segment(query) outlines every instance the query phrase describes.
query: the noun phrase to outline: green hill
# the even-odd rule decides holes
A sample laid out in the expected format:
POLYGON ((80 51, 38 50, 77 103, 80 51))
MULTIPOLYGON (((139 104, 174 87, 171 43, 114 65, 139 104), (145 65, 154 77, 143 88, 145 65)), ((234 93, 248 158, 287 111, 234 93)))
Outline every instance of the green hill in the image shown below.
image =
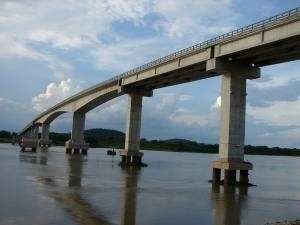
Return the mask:
MULTIPOLYGON (((141 139, 141 149, 150 150, 172 151, 185 152, 210 153, 218 153, 218 144, 209 144, 201 143, 184 139, 151 140, 141 139)), ((84 134, 86 142, 90 144, 90 147, 110 148, 114 148, 123 149, 125 140, 125 133, 116 130, 104 129, 98 128, 100 129, 92 129, 86 130, 84 134)), ((245 148, 245 154, 262 155, 277 155, 296 156, 300 156, 300 150, 295 148, 285 148, 262 146, 256 146, 247 145, 245 148)), ((53 142, 54 145, 60 146, 64 146, 66 141, 70 139, 71 136, 70 133, 60 133, 50 132, 50 138, 53 142)), ((17 134, 4 131, 0 131, 0 142, 10 142, 14 135, 17 134)))

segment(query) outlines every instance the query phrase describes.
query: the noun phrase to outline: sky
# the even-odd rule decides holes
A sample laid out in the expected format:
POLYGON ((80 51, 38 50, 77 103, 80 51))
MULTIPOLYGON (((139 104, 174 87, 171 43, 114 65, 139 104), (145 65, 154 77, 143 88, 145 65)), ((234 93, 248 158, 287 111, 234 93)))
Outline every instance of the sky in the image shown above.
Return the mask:
MULTIPOLYGON (((250 24, 278 13, 300 6, 299 0, 254 0, 250 1, 238 0, 95 0, 79 1, 75 0, 0 0, 0 130, 19 131, 38 114, 69 96, 116 75, 157 58, 245 25, 250 24)), ((208 79, 156 90, 153 97, 143 99, 142 137, 153 139, 183 138, 206 143, 217 143, 219 132, 220 77, 208 79)), ((262 75, 260 79, 247 81, 246 144, 288 147, 300 147, 300 61, 296 61, 262 68, 262 75)), ((121 96, 87 113, 86 128, 106 128, 125 131, 127 96, 121 96)), ((62 132, 69 132, 71 128, 72 114, 64 114, 51 124, 51 131, 62 132)))

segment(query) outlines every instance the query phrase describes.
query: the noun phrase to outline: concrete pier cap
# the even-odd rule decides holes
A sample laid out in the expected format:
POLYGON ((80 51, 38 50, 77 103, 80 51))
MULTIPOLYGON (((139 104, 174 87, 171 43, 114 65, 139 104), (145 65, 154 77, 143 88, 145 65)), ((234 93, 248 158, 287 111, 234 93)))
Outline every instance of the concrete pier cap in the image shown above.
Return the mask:
POLYGON ((257 79, 261 77, 261 70, 260 68, 255 66, 255 65, 244 63, 246 62, 241 62, 233 61, 229 58, 211 58, 213 59, 208 59, 206 63, 206 71, 209 72, 213 72, 219 74, 223 74, 235 72, 246 79, 257 79))

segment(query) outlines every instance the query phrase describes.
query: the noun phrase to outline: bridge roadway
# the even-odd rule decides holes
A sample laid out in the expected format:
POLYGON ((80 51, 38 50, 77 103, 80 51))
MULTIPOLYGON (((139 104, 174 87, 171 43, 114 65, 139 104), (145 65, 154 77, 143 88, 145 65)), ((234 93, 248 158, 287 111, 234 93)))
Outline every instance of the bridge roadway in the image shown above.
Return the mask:
POLYGON ((219 159, 213 163, 213 182, 221 182, 221 170, 224 170, 224 183, 236 183, 236 171, 240 170, 240 182, 248 183, 248 170, 252 169, 252 164, 244 162, 245 113, 246 97, 246 80, 260 78, 260 67, 296 60, 300 59, 300 7, 238 29, 201 43, 171 54, 134 69, 96 85, 73 96, 61 102, 39 115, 20 132, 22 151, 29 147, 35 151, 38 145, 44 148, 50 146, 49 131, 51 122, 64 113, 73 113, 73 123, 71 139, 66 143, 66 154, 77 153, 87 154, 88 145, 84 140, 85 114, 96 107, 110 100, 125 94, 129 96, 125 149, 120 151, 123 165, 141 164, 143 153, 139 150, 142 106, 142 100, 144 96, 151 97, 155 89, 161 88, 216 76, 222 75, 221 96, 222 100, 221 107, 221 119, 219 149, 219 159), (42 126, 41 137, 39 141, 39 126, 42 126))

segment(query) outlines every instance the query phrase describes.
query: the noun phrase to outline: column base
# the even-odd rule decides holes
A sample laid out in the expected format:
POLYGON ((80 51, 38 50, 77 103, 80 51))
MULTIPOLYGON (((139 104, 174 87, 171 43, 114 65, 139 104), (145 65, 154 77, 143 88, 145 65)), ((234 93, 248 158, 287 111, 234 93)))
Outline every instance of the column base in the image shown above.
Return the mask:
POLYGON ((52 143, 52 140, 40 139, 39 142, 39 146, 42 151, 47 151, 48 148, 51 147, 52 143))
POLYGON ((131 151, 121 150, 120 153, 120 155, 122 159, 119 165, 123 167, 133 166, 142 167, 147 167, 147 164, 146 164, 142 162, 142 158, 144 154, 142 152, 138 151, 131 151))
POLYGON ((89 146, 89 144, 83 141, 78 141, 71 140, 67 141, 65 145, 66 149, 66 154, 79 154, 81 153, 83 155, 87 155, 88 150, 89 146))
POLYGON ((249 175, 248 171, 253 169, 253 165, 251 163, 239 160, 229 160, 231 161, 219 159, 221 160, 214 161, 212 166, 213 172, 212 178, 211 182, 214 184, 227 185, 237 185, 251 186, 253 185, 249 183, 249 180, 248 175, 249 175), (240 175, 239 181, 236 180, 237 175, 237 171, 240 171, 239 175, 240 175), (221 179, 221 172, 224 171, 224 177, 222 181, 221 179))

